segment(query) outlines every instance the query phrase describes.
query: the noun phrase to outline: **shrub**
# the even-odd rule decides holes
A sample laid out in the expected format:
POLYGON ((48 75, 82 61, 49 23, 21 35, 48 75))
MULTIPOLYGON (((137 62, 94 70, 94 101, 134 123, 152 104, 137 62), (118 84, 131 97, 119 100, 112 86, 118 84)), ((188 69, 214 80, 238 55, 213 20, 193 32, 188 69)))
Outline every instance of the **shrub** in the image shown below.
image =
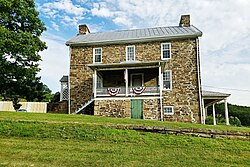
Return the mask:
POLYGON ((230 125, 235 126, 239 126, 237 127, 241 126, 241 121, 236 117, 230 116, 229 120, 230 124, 230 125))

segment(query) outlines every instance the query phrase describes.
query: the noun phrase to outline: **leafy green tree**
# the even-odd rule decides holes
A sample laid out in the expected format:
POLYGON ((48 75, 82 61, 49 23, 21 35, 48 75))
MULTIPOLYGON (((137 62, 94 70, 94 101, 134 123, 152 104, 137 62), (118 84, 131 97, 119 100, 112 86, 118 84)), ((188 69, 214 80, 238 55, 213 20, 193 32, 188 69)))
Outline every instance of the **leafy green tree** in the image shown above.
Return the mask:
POLYGON ((0 0, 0 94, 5 100, 9 98, 11 99, 19 97, 25 98, 28 100, 34 100, 38 94, 37 93, 42 89, 43 85, 40 81, 40 78, 36 76, 40 69, 39 69, 38 65, 41 58, 39 52, 47 48, 45 42, 42 42, 39 38, 42 33, 46 28, 43 22, 39 19, 38 14, 39 14, 35 9, 35 4, 33 0, 0 0))

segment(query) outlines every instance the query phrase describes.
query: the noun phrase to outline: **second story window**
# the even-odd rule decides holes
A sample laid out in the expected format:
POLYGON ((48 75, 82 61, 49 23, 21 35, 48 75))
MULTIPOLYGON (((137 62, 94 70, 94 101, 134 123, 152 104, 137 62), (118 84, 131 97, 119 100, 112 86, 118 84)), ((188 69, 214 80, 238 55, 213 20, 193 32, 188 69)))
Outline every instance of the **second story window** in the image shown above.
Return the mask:
POLYGON ((163 74, 163 90, 171 90, 172 88, 172 71, 170 70, 166 70, 163 74))
POLYGON ((102 48, 94 48, 93 51, 93 62, 96 63, 101 63, 102 61, 102 48))
POLYGON ((161 46, 161 59, 164 60, 171 59, 171 44, 169 43, 162 43, 161 46))
POLYGON ((135 46, 127 46, 126 49, 126 61, 135 61, 135 46))

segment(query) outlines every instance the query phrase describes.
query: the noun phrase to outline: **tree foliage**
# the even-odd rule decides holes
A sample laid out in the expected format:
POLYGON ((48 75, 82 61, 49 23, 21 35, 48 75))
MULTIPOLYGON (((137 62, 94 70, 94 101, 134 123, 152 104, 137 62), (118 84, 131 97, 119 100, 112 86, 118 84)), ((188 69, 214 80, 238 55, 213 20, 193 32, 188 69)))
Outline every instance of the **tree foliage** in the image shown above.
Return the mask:
MULTIPOLYGON (((242 126, 250 126, 250 107, 234 105, 230 104, 228 104, 229 117, 233 116, 232 117, 231 121, 230 119, 230 124, 232 119, 234 123, 238 125, 240 123, 237 123, 240 121, 242 126), (238 120, 236 119, 239 119, 239 121, 238 120)), ((225 110, 224 103, 220 103, 215 105, 216 115, 221 115, 224 119, 225 110)), ((209 107, 208 110, 208 114, 211 115, 212 115, 212 107, 209 107)))
POLYGON ((39 71, 40 70, 38 66, 41 59, 39 52, 47 48, 45 42, 42 42, 39 38, 42 33, 46 28, 43 22, 39 19, 38 14, 39 14, 35 9, 35 4, 33 0, 0 0, 0 82, 0 95, 4 97, 4 99, 8 98, 19 97, 23 97, 31 101, 37 98, 39 90, 42 90, 43 85, 40 81, 40 78, 36 76, 39 71))

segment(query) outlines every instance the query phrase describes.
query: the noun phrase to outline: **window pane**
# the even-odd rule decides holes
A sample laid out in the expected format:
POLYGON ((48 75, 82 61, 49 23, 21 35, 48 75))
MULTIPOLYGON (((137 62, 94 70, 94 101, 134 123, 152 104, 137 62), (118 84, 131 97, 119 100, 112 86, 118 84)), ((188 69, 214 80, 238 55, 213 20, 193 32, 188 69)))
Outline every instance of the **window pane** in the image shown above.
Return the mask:
POLYGON ((163 88, 166 89, 171 89, 171 85, 170 81, 163 81, 163 88))
POLYGON ((164 44, 162 45, 163 49, 163 50, 167 50, 170 49, 169 44, 164 44))
POLYGON ((129 46, 131 47, 127 47, 127 60, 131 61, 135 60, 135 50, 133 46, 129 46))
POLYGON ((168 114, 172 114, 173 112, 172 107, 165 107, 164 109, 164 113, 168 114))
POLYGON ((101 55, 95 55, 95 62, 101 62, 101 55))
POLYGON ((170 51, 169 50, 165 50, 164 52, 163 50, 163 58, 170 58, 170 51))

